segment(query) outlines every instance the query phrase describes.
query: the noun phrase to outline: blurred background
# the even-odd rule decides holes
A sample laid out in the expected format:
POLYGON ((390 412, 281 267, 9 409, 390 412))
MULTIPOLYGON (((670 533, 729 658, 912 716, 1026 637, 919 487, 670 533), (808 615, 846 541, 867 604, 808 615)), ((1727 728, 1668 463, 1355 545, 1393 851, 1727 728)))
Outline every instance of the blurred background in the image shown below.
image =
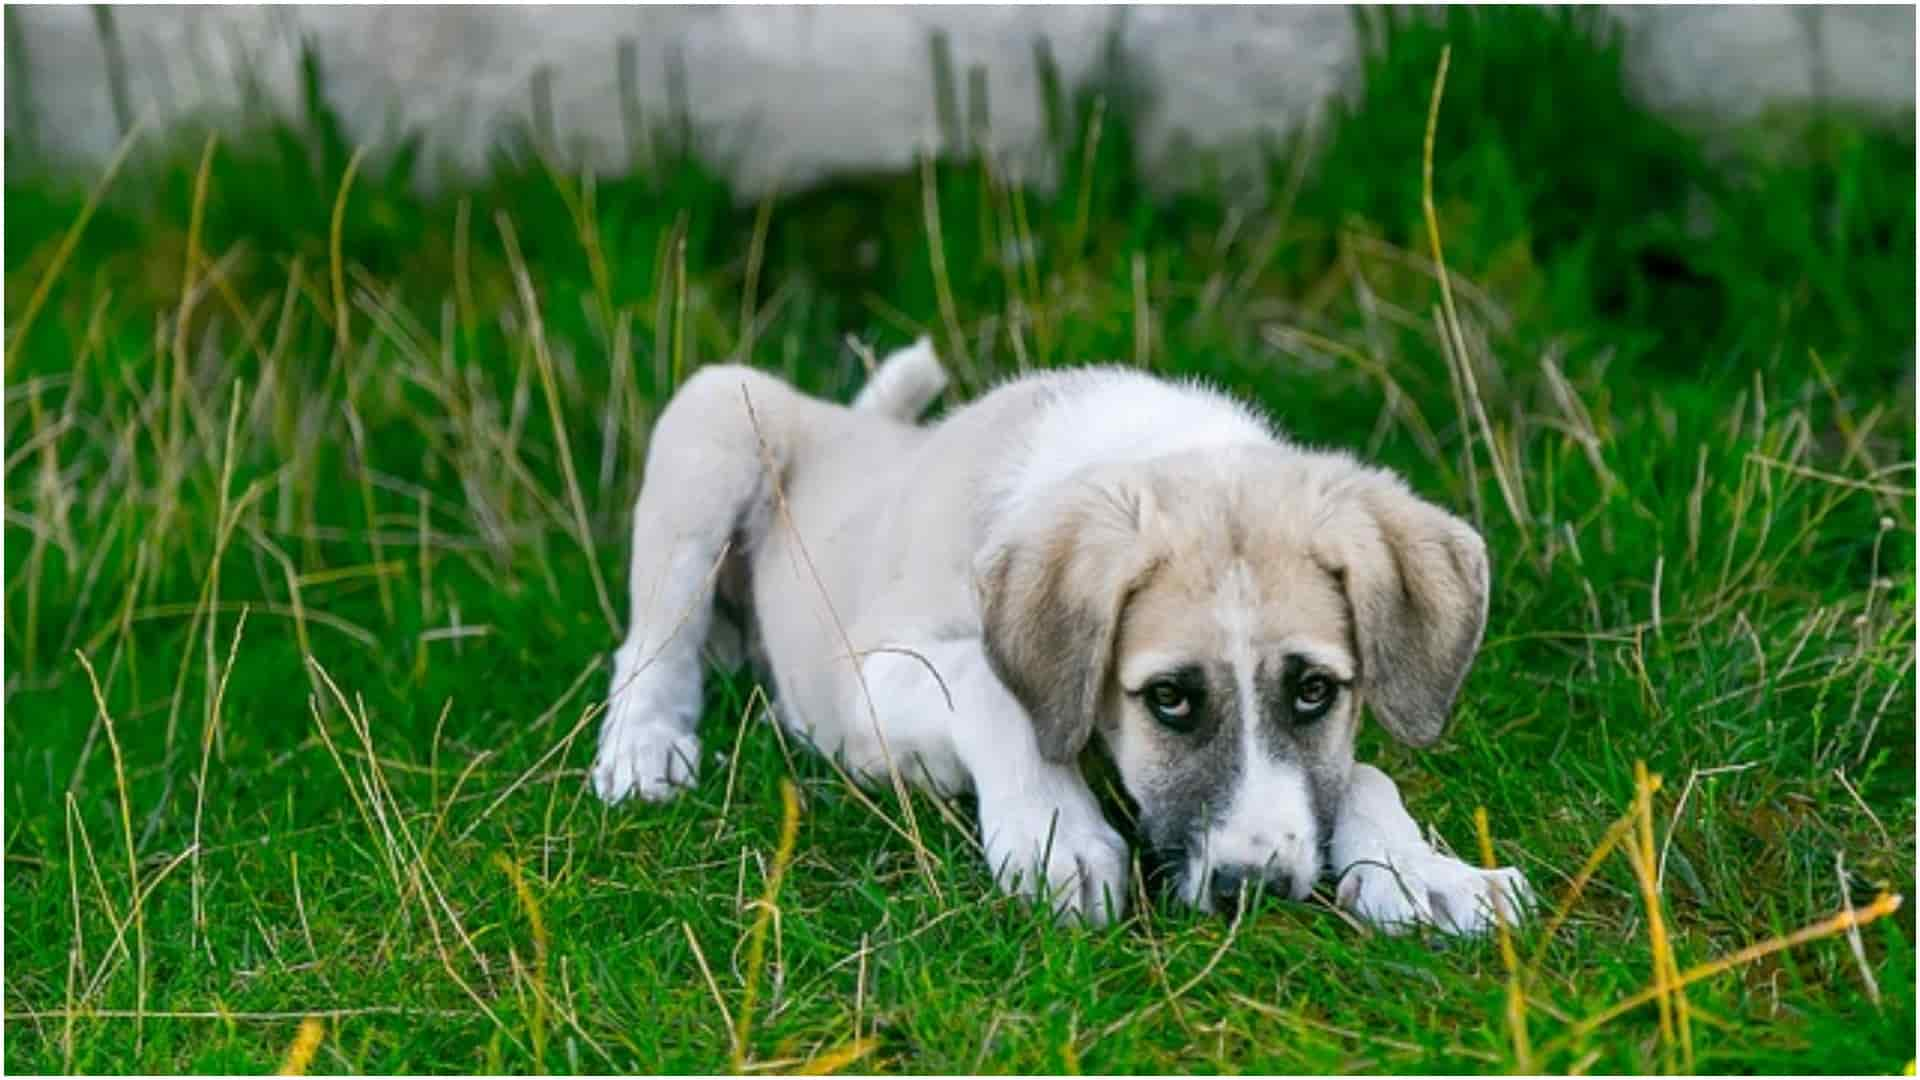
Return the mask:
MULTIPOLYGON (((132 121, 151 111, 159 128, 215 118, 230 126, 266 110, 298 110, 303 53, 311 48, 327 66, 325 97, 349 142, 379 147, 418 137, 424 179, 447 169, 466 180, 484 174, 501 140, 534 131, 567 168, 623 169, 642 155, 647 126, 683 117, 743 195, 804 186, 843 171, 910 168, 921 151, 979 137, 998 158, 1021 157, 1032 175, 1043 171, 1048 126, 1042 84, 1053 79, 1077 86, 1120 55, 1140 95, 1129 115, 1144 173, 1176 183, 1193 149, 1228 152, 1311 126, 1332 99, 1359 90, 1366 42, 1349 9, 1338 7, 564 7, 160 7, 24 7, 7 15, 9 143, 75 167, 103 165, 132 121)), ((1612 7, 1603 16, 1618 26, 1628 83, 1636 99, 1670 116, 1724 128, 1776 106, 1862 106, 1893 117, 1914 102, 1914 15, 1907 7, 1612 7)))
POLYGON ((18 1071, 622 1072, 845 1068, 921 1072, 1912 1072, 1915 1030, 1912 904, 1845 941, 1819 940, 1693 985, 1676 1008, 1613 1010, 1659 971, 1704 963, 1915 886, 1915 22, 1913 8, 769 8, 7 7, 5 14, 5 1067, 18 1071), (874 800, 748 717, 767 694, 748 672, 713 672, 701 786, 669 807, 602 809, 581 783, 626 606, 628 528, 655 416, 699 365, 737 360, 846 401, 883 352, 928 334, 956 380, 943 409, 1016 372, 1099 361, 1206 379, 1265 407, 1301 442, 1353 450, 1477 523, 1496 566, 1488 637, 1443 746, 1418 755, 1364 728, 1358 754, 1394 775, 1419 819, 1468 852, 1484 805, 1493 852, 1557 900, 1640 792, 1638 762, 1665 783, 1642 817, 1650 851, 1605 857, 1553 930, 1523 927, 1526 1009, 1509 1011, 1499 951, 1361 934, 1317 900, 1225 924, 1152 907, 1106 936, 1053 930, 991 892, 964 803, 874 800), (779 837, 781 778, 795 779, 807 806, 763 970, 741 960, 779 837))

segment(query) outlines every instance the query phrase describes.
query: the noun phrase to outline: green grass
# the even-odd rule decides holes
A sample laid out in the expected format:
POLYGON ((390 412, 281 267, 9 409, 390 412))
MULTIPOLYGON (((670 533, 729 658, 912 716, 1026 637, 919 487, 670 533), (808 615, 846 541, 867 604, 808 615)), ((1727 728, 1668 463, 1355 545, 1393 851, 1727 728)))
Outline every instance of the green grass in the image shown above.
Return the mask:
MULTIPOLYGON (((1375 18, 1364 93, 1332 119, 1315 152, 1276 147, 1271 198, 1251 208, 1206 189, 1155 203, 1130 167, 1128 97, 1112 82, 1093 138, 1093 94, 1057 94, 1056 187, 1016 192, 961 154, 920 175, 857 178, 753 207, 664 139, 645 168, 594 184, 510 154, 484 185, 428 198, 413 194, 411 153, 367 158, 330 233, 349 150, 322 109, 218 143, 194 231, 198 141, 128 165, 27 327, 23 318, 87 192, 10 167, 6 228, 5 1065, 10 1071, 255 1071, 278 1066, 302 1015, 333 1010, 315 1071, 721 1071, 753 982, 749 1062, 782 1069, 870 1038, 856 1071, 1503 1071, 1519 1065, 1498 944, 1372 935, 1315 904, 1268 906, 1236 925, 1157 904, 1102 932, 1058 927, 993 892, 969 835, 972 808, 915 798, 916 842, 890 796, 864 798, 746 714, 757 690, 744 674, 716 679, 702 737, 724 760, 673 806, 602 808, 582 783, 624 597, 626 528, 652 417, 695 366, 737 357, 842 398, 861 382, 862 355, 932 332, 968 395, 1003 372, 1106 358, 1208 377, 1263 403, 1301 440, 1356 449, 1479 521, 1496 562, 1490 631, 1447 740, 1416 754, 1368 730, 1360 752, 1400 780, 1414 814, 1465 853, 1484 805, 1498 855, 1555 900, 1633 797, 1636 760, 1665 779, 1653 806, 1663 919, 1682 970, 1914 884, 1914 148, 1911 136, 1836 115, 1776 116, 1713 149, 1634 106, 1603 28, 1585 15, 1449 10, 1440 23, 1375 18), (1434 165, 1436 204, 1484 423, 1462 419, 1434 315, 1441 300, 1420 217, 1420 143, 1440 46, 1454 46, 1434 165), (781 831, 781 778, 793 777, 804 808, 758 968, 747 944, 781 831), (544 336, 517 294, 503 216, 518 241, 544 336)), ((1688 988, 1692 1067, 1705 1072, 1898 1072, 1915 1058, 1912 907, 1862 929, 1774 954, 1688 988)), ((1651 1004, 1578 1036, 1574 1025, 1651 983, 1653 956, 1640 887, 1619 855, 1608 859, 1550 940, 1537 922, 1514 935, 1521 958, 1543 957, 1524 999, 1534 1067, 1650 1072, 1688 1064, 1651 1004)))

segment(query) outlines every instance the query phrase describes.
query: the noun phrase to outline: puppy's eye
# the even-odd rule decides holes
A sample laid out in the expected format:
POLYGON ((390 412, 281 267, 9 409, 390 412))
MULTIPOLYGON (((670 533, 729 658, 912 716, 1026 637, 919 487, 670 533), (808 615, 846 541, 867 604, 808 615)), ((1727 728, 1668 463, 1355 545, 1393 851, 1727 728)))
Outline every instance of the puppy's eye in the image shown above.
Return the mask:
POLYGON ((1318 719, 1327 713, 1338 696, 1340 685, 1327 676, 1317 673, 1310 673, 1301 678, 1296 686, 1293 706, 1297 722, 1308 723, 1318 719))
POLYGON ((1170 680, 1157 680, 1144 687, 1141 696, 1146 706, 1157 722, 1173 730, 1185 732, 1194 729, 1199 719, 1198 695, 1170 680))

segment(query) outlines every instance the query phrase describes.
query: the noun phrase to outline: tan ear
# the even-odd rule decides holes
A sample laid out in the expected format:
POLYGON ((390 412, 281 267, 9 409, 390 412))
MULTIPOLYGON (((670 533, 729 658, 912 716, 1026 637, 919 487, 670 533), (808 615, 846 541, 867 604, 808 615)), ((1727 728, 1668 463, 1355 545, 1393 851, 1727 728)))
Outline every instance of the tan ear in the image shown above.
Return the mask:
POLYGON ((1348 490, 1346 504, 1321 526, 1320 558, 1343 578, 1360 653, 1360 692, 1389 731, 1406 744, 1422 748, 1436 741, 1446 726, 1458 692, 1483 636, 1488 604, 1490 574, 1484 541, 1468 523, 1414 496, 1399 480, 1370 470, 1348 490))
POLYGON ((1118 621, 1126 600, 1149 569, 1140 538, 1144 494, 1115 480, 1084 479, 1020 512, 980 565, 975 578, 981 604, 986 654, 996 674, 1030 715, 1043 757, 1054 762, 1074 761, 1090 738, 1111 673, 1118 621))

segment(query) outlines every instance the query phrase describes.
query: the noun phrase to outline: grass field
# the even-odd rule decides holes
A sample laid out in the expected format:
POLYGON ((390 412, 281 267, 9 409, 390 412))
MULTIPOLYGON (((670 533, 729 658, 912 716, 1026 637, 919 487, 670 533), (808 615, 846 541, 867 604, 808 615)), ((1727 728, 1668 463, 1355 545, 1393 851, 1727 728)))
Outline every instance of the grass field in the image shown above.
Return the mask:
POLYGON ((356 156, 325 112, 139 154, 90 194, 10 160, 6 190, 5 1065, 9 1071, 265 1071, 292 1053, 314 1071, 1508 1072, 1901 1072, 1916 1056, 1912 905, 1844 934, 1735 954, 1915 886, 1914 141, 1842 115, 1774 115, 1710 144, 1656 120, 1623 93, 1618 50, 1586 15, 1452 10, 1439 24, 1375 19, 1364 91, 1309 145, 1274 146, 1266 199, 1235 201, 1213 186, 1154 200, 1131 165, 1134 94, 1121 79, 1050 95, 1056 184, 1024 191, 962 152, 909 176, 868 176, 743 207, 667 126, 629 177, 591 182, 518 152, 469 190, 414 195, 410 153, 356 156), (1267 906, 1234 923, 1155 904, 1100 932, 1058 926, 993 892, 971 835, 972 807, 863 794, 747 716, 761 692, 744 673, 714 680, 700 787, 670 807, 602 807, 583 783, 625 600, 626 528, 653 417, 699 364, 740 358, 843 400, 860 384, 866 356, 932 333, 966 397, 1004 372, 1102 359, 1203 376, 1265 404, 1302 441, 1355 449, 1480 523, 1495 561, 1490 630, 1448 739, 1415 753, 1368 729, 1361 742, 1448 845, 1478 858, 1474 811, 1484 806, 1494 852, 1558 906, 1618 819, 1634 825, 1554 925, 1535 920, 1502 942, 1379 936, 1314 903, 1267 906), (1452 54, 1433 150, 1433 212, 1449 274, 1444 298, 1422 209, 1422 144, 1442 46, 1452 54), (1743 962, 1621 1011, 1648 986, 1726 956, 1743 962), (784 777, 801 796, 790 848, 782 849, 784 777), (1637 761, 1662 782, 1638 804, 1637 761))

